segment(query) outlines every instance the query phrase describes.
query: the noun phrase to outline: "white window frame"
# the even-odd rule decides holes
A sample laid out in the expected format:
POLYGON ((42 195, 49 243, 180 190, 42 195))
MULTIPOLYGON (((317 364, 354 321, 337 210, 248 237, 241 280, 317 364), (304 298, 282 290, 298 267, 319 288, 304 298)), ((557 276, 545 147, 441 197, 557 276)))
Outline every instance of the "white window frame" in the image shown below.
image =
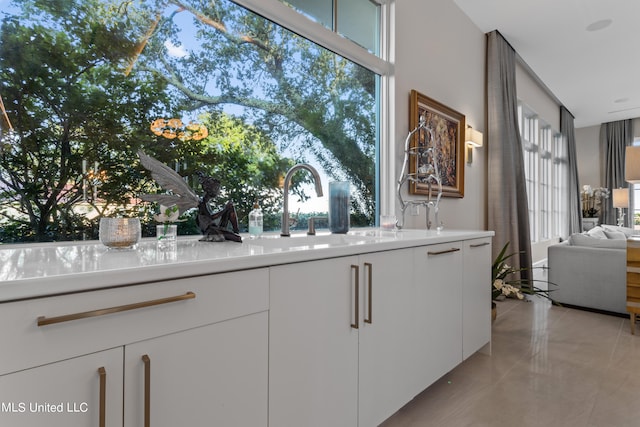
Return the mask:
POLYGON ((568 224, 565 219, 568 214, 568 204, 566 195, 568 194, 568 181, 569 177, 568 170, 568 147, 566 138, 559 132, 554 134, 554 141, 552 149, 553 156, 552 177, 552 236, 555 237, 568 235, 568 224))
MULTIPOLYGON (((629 221, 630 227, 637 231, 640 231, 640 224, 636 225, 635 220, 636 214, 640 215, 640 184, 629 184, 632 192, 630 195, 630 203, 631 205, 629 211, 629 221)), ((634 138, 631 146, 640 146, 640 138, 634 138)))
MULTIPOLYGON (((394 212, 395 208, 394 187, 395 166, 392 161, 395 157, 395 144, 388 143, 392 137, 391 109, 389 107, 392 100, 391 78, 393 73, 393 66, 390 61, 391 31, 391 23, 390 19, 393 0, 373 0, 380 5, 380 56, 376 56, 364 48, 318 23, 306 17, 278 0, 230 0, 235 3, 250 10, 303 37, 375 73, 380 75, 380 90, 379 111, 380 127, 379 144, 377 151, 378 180, 376 184, 377 200, 377 210, 384 212, 394 212)), ((375 212, 376 222, 380 212, 375 212)))
POLYGON ((566 202, 567 180, 566 143, 565 139, 542 120, 529 108, 521 102, 518 102, 518 118, 520 133, 522 141, 530 227, 530 238, 533 243, 553 239, 563 235, 564 219, 567 211, 566 202))
POLYGON ((540 222, 539 227, 539 239, 544 240, 552 238, 552 193, 552 163, 552 156, 553 132, 550 126, 545 125, 540 128, 539 161, 539 172, 538 176, 540 211, 539 218, 540 222))

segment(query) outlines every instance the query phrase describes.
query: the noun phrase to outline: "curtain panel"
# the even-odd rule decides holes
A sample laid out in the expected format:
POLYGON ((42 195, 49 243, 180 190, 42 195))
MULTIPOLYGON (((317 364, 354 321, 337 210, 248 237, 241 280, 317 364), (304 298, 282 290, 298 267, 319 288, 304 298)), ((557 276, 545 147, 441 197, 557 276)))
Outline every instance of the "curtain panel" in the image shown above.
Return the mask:
MULTIPOLYGON (((613 122, 603 123, 600 128, 600 172, 602 185, 610 190, 610 198, 601 202, 600 223, 605 224, 617 224, 617 214, 612 202, 613 189, 620 188, 628 188, 628 184, 625 180, 624 175, 626 146, 633 144, 633 121, 629 119, 613 122)), ((626 215, 624 225, 628 227, 630 223, 629 219, 630 215, 626 215)))
POLYGON ((512 266, 517 270, 521 269, 520 278, 533 287, 529 218, 522 143, 518 126, 517 111, 516 78, 515 70, 516 55, 513 49, 497 30, 487 34, 487 103, 488 125, 487 131, 488 161, 488 228, 495 231, 493 250, 494 258, 506 243, 510 243, 508 253, 520 254, 510 259, 512 266))
POLYGON ((565 238, 574 233, 578 233, 582 231, 582 219, 581 196, 578 173, 575 134, 574 117, 564 106, 560 106, 560 131, 567 143, 567 167, 568 173, 566 203, 567 209, 567 223, 565 229, 567 234, 561 237, 565 238))

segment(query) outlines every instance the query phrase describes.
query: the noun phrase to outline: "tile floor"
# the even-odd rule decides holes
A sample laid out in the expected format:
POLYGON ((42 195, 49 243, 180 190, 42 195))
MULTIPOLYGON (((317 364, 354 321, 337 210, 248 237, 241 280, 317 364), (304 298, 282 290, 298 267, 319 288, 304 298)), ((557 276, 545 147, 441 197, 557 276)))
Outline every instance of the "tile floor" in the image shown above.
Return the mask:
POLYGON ((477 353, 423 392, 381 425, 381 427, 403 427, 454 426, 527 427, 531 426, 558 427, 582 426, 587 427, 609 427, 640 426, 640 335, 630 335, 629 319, 561 307, 552 307, 546 300, 528 301, 507 300, 498 302, 498 316, 492 327, 492 355, 477 353))

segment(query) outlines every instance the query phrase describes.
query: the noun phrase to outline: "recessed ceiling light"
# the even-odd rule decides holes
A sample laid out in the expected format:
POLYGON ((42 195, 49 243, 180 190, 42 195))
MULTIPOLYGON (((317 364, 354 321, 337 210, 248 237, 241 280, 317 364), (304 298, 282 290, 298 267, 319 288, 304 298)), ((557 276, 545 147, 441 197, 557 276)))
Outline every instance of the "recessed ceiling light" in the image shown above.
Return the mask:
POLYGON ((587 26, 586 29, 588 31, 592 31, 590 32, 601 30, 607 27, 612 24, 612 19, 603 19, 594 22, 587 26))

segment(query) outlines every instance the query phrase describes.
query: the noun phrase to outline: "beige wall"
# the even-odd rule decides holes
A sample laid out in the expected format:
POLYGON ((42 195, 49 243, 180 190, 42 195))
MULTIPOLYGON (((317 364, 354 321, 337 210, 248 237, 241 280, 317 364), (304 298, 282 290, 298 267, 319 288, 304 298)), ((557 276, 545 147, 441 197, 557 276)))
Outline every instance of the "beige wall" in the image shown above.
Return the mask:
POLYGON ((581 189, 583 185, 590 185, 593 187, 601 187, 599 155, 599 139, 600 125, 581 128, 577 128, 575 132, 576 144, 576 152, 578 167, 578 180, 581 189))
MULTIPOLYGON (((409 130, 409 92, 414 89, 465 115, 467 123, 484 133, 485 127, 485 36, 451 0, 402 0, 395 3, 395 24, 396 38, 392 43, 395 50, 392 54, 395 70, 392 87, 392 114, 393 118, 392 141, 395 146, 394 164, 396 175, 400 172, 403 157, 402 146, 409 130)), ((485 148, 475 150, 473 164, 465 164, 465 190, 463 199, 445 198, 440 206, 440 218, 446 229, 486 229, 486 165, 485 148)), ((425 228, 424 209, 416 216, 406 215, 406 228, 425 228)), ((395 182, 399 178, 395 175, 392 182, 386 184, 393 188, 395 195, 395 182)), ((396 214, 400 212, 396 205, 396 214)))
POLYGON ((548 95, 545 89, 541 87, 535 79, 531 76, 529 71, 519 63, 516 64, 516 75, 517 97, 521 100, 532 110, 536 112, 537 116, 541 119, 554 130, 560 132, 560 107, 557 102, 548 95))
MULTIPOLYGON (((467 123, 484 133, 486 125, 485 86, 485 49, 486 37, 453 2, 446 0, 403 0, 395 2, 393 13, 396 37, 392 42, 392 60, 395 70, 391 86, 391 109, 392 123, 390 133, 394 150, 393 177, 384 183, 391 194, 395 195, 395 185, 403 160, 402 145, 409 129, 409 92, 414 89, 458 111, 466 116, 467 123)), ((485 139, 485 147, 474 151, 474 162, 470 165, 465 163, 465 194, 463 199, 445 198, 441 203, 440 218, 446 229, 486 229, 487 166, 486 159, 486 145, 490 142, 485 139)), ((551 126, 559 131, 559 106, 519 65, 516 71, 519 96, 551 126)), ((405 227, 410 228, 425 228, 425 217, 422 209, 418 216, 406 215, 405 227)), ((554 242, 541 242, 534 247, 533 262, 546 258, 546 246, 554 242)), ((581 152, 580 143, 590 146, 589 140, 583 141, 577 135, 579 161, 585 161, 592 156, 588 151, 581 152)), ((590 165, 580 169, 598 174, 597 169, 590 165)), ((396 202, 396 214, 401 213, 396 202)))

